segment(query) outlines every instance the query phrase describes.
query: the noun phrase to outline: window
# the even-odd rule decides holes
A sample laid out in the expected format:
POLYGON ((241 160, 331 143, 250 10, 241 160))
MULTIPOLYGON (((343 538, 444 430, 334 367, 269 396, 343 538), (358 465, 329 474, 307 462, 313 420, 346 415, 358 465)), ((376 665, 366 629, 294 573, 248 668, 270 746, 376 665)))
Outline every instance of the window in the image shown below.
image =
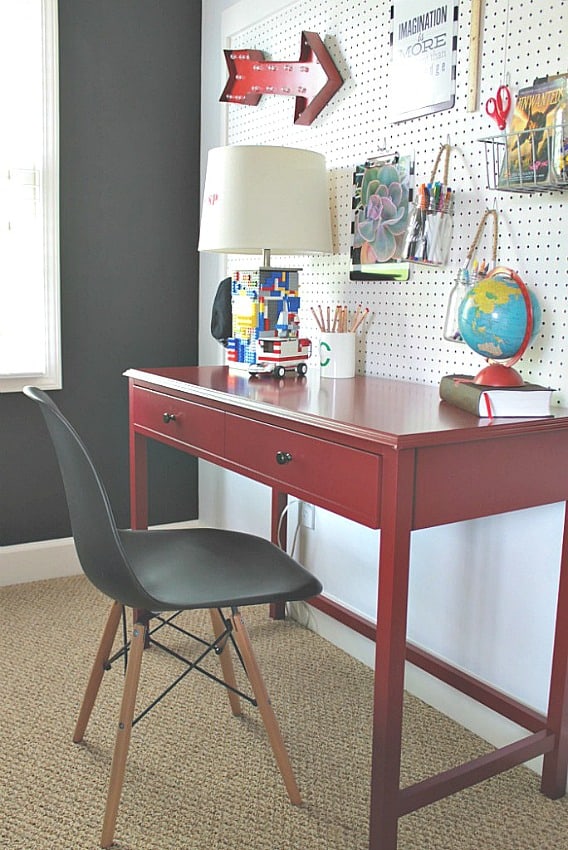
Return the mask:
POLYGON ((18 391, 28 382, 45 388, 61 388, 61 372, 59 289, 59 214, 57 0, 0 0, 0 101, 2 112, 2 130, 0 134, 0 392, 18 391))

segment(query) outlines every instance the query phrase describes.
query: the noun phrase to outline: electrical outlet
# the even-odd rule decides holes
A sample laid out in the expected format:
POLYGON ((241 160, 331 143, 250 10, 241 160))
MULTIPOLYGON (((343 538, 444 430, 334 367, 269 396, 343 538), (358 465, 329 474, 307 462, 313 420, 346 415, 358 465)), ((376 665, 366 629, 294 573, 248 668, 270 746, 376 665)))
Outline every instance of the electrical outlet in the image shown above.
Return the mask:
POLYGON ((315 529, 315 509, 314 505, 302 501, 300 507, 300 521, 302 526, 306 528, 311 530, 315 529))

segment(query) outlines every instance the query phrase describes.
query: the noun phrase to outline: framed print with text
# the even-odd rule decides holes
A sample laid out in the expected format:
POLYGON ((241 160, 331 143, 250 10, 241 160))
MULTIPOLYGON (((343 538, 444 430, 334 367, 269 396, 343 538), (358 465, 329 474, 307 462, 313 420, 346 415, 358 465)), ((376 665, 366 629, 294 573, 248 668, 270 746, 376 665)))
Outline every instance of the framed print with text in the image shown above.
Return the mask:
POLYGON ((390 120, 394 123, 451 108, 455 101, 458 6, 457 0, 443 0, 437 5, 430 0, 393 0, 391 10, 391 35, 390 120))

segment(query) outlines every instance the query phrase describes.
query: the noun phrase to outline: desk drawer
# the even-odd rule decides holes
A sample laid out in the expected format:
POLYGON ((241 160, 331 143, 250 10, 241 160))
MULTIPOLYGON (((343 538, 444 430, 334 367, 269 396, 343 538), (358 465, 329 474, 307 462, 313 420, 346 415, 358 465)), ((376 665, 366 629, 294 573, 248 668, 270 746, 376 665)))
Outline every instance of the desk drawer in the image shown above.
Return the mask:
POLYGON ((227 413, 225 451, 227 459, 237 464, 243 472, 285 492, 308 501, 374 528, 379 527, 380 519, 381 457, 331 442, 251 420, 227 413), (277 453, 288 453, 292 458, 283 464, 277 461, 277 453))
POLYGON ((199 450, 217 455, 222 454, 224 439, 224 415, 222 411, 212 409, 162 393, 144 389, 136 388, 133 394, 132 409, 131 413, 134 425, 150 431, 155 439, 164 438, 163 442, 171 442, 179 447, 179 443, 192 450, 199 450))

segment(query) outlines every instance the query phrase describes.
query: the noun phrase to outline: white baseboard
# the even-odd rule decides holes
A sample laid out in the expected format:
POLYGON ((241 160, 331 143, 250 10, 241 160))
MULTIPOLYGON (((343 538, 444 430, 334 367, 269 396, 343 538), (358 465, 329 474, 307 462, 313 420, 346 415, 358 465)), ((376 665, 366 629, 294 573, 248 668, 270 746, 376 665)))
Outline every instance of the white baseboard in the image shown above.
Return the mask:
POLYGON ((78 574, 81 570, 72 538, 66 538, 0 547, 0 586, 16 584, 78 574))
MULTIPOLYGON (((59 539, 20 544, 0 547, 0 586, 3 586, 79 574, 81 570, 72 538, 59 539)), ((162 528, 187 528, 199 526, 199 520, 158 526, 162 528)))
MULTIPOLYGON (((521 738, 528 733, 516 724, 501 716, 411 664, 407 662, 405 672, 405 690, 428 704, 496 747, 502 747, 521 738)), ((290 610, 291 616, 363 663, 373 669, 374 665, 375 644, 322 612, 303 603, 291 603, 290 610)), ((527 767, 540 775, 542 771, 542 756, 525 763, 527 767)))

